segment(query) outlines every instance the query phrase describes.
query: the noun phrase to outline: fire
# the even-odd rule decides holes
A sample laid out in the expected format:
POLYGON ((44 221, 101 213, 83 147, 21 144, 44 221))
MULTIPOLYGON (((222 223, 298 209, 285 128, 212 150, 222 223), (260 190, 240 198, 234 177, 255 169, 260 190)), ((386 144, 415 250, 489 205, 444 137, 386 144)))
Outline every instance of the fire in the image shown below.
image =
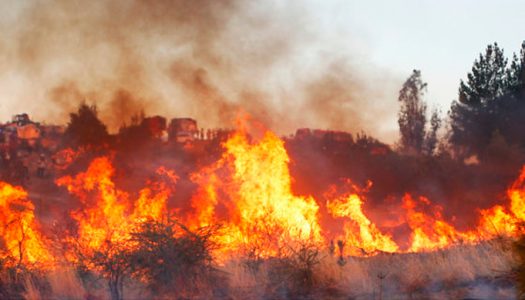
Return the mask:
POLYGON ((507 192, 508 196, 511 200, 510 208, 513 214, 521 221, 525 221, 525 167, 523 167, 520 175, 507 192))
MULTIPOLYGON (((59 186, 66 186, 69 192, 77 196, 81 201, 83 206, 80 210, 72 212, 71 217, 78 222, 78 238, 84 248, 95 250, 108 243, 117 245, 122 242, 128 240, 131 232, 137 223, 149 219, 159 221, 168 213, 166 203, 171 191, 164 183, 150 183, 151 187, 147 187, 141 190, 137 201, 131 202, 127 193, 118 189, 112 179, 115 171, 108 157, 101 157, 93 160, 86 172, 78 174, 74 177, 66 176, 56 181, 59 186)), ((161 167, 157 173, 166 175, 172 180, 176 180, 174 173, 161 167)))
MULTIPOLYGON (((430 216, 416 210, 416 203, 409 194, 404 197, 404 206, 407 212, 407 222, 412 231, 411 239, 412 241, 409 251, 433 250, 447 247, 459 243, 474 243, 484 239, 489 239, 499 236, 515 237, 518 233, 519 225, 525 221, 525 166, 521 172, 518 178, 507 191, 508 198, 510 199, 510 206, 508 209, 501 205, 496 205, 491 208, 480 211, 480 220, 478 226, 473 230, 466 232, 460 232, 450 224, 443 220, 441 213, 442 208, 438 206, 434 216, 430 216)), ((419 201, 430 206, 430 201, 422 196, 419 201)))
POLYGON ((39 227, 35 220, 34 211, 34 206, 31 201, 27 199, 27 192, 20 187, 16 187, 0 181, 0 233, 2 237, 2 251, 6 251, 4 254, 17 262, 12 264, 20 264, 24 263, 35 264, 35 263, 46 264, 52 262, 52 257, 46 246, 44 239, 40 233, 39 227))
MULTIPOLYGON (((225 151, 219 160, 191 175, 191 179, 198 187, 191 200, 192 213, 175 216, 191 229, 218 224, 223 226, 214 239, 220 246, 215 254, 217 259, 224 260, 230 256, 241 253, 263 257, 279 256, 286 249, 300 243, 313 243, 321 247, 326 246, 328 238, 322 234, 331 230, 322 228, 319 218, 319 209, 325 204, 331 218, 344 218, 343 235, 338 238, 345 242, 348 255, 373 255, 379 252, 409 252, 432 251, 461 243, 474 243, 500 235, 514 236, 519 222, 525 221, 524 188, 525 170, 507 192, 511 202, 509 210, 500 204, 480 212, 479 226, 469 231, 460 231, 444 219, 442 213, 443 208, 424 197, 414 198, 407 193, 402 200, 406 223, 410 230, 410 243, 406 249, 402 249, 389 233, 382 232, 363 211, 363 196, 356 193, 330 197, 324 204, 310 196, 299 196, 292 193, 292 180, 288 165, 290 160, 282 140, 268 130, 258 141, 252 141, 243 131, 233 134, 223 145, 225 151)), ((131 231, 139 223, 146 220, 161 220, 168 215, 167 201, 173 190, 163 182, 151 182, 139 192, 138 198, 132 201, 129 194, 117 188, 112 179, 116 171, 108 157, 100 157, 93 160, 87 170, 73 177, 67 176, 58 180, 57 184, 65 187, 82 202, 83 208, 71 213, 72 218, 78 222, 78 237, 89 249, 97 249, 107 243, 118 244, 128 239, 131 231)), ((173 184, 177 179, 176 173, 160 167, 157 173, 168 178, 173 184)))
POLYGON ((482 218, 480 224, 480 231, 491 236, 516 236, 519 231, 521 223, 525 222, 525 166, 521 172, 518 178, 510 187, 507 191, 507 195, 510 200, 510 207, 506 208, 501 205, 496 205, 489 209, 481 211, 482 218))
POLYGON ((375 224, 373 224, 363 212, 362 207, 363 202, 357 194, 351 194, 351 195, 327 202, 327 207, 332 216, 337 217, 346 217, 350 219, 344 223, 344 229, 345 233, 344 240, 351 246, 347 248, 359 249, 361 251, 353 251, 352 254, 355 255, 374 253, 378 251, 389 252, 394 252, 398 251, 398 246, 389 235, 384 234, 379 231, 375 224))
MULTIPOLYGON (((106 156, 95 158, 86 170, 73 176, 64 176, 56 181, 57 185, 65 187, 69 192, 80 200, 81 208, 69 213, 78 226, 73 233, 69 232, 66 240, 74 241, 82 246, 83 251, 95 251, 108 245, 116 245, 118 249, 133 247, 129 242, 131 234, 138 224, 150 220, 162 222, 169 215, 174 216, 183 224, 191 229, 220 224, 222 229, 214 237, 220 248, 214 253, 219 262, 237 254, 245 254, 261 258, 283 255, 284 251, 299 244, 309 243, 328 249, 329 233, 334 231, 335 219, 343 219, 342 234, 338 237, 346 246, 348 255, 367 256, 382 252, 409 252, 432 251, 461 243, 474 243, 499 236, 516 236, 519 224, 525 221, 525 168, 508 190, 509 205, 499 205, 479 211, 480 216, 478 226, 468 231, 461 231, 443 217, 443 208, 424 197, 416 197, 406 194, 399 205, 405 210, 400 212, 399 220, 404 220, 410 231, 410 240, 407 247, 401 247, 394 238, 392 232, 384 232, 367 215, 363 209, 366 191, 337 195, 329 195, 322 201, 311 196, 295 195, 292 191, 292 179, 289 168, 290 159, 281 139, 268 130, 259 140, 252 139, 241 130, 231 136, 223 145, 224 151, 220 159, 214 163, 201 169, 190 176, 197 187, 191 199, 191 212, 182 215, 168 208, 168 200, 174 191, 173 184, 179 179, 174 171, 161 167, 157 171, 158 180, 150 180, 136 197, 118 188, 114 181, 115 169, 110 158, 106 156), (327 220, 320 221, 320 210, 328 211, 327 220)), ((23 189, 0 181, 0 222, 3 239, 3 251, 19 263, 49 262, 53 260, 34 215, 34 207, 23 189)))
POLYGON ((513 236, 517 229, 517 219, 511 214, 507 213, 505 207, 500 205, 496 205, 490 209, 482 210, 480 211, 482 218, 481 216, 479 227, 480 235, 486 237, 491 237, 504 235, 508 235, 513 236))
POLYGON ((224 225, 224 235, 218 239, 230 251, 247 250, 261 256, 279 255, 281 249, 299 241, 310 241, 316 243, 323 243, 320 226, 317 219, 318 205, 313 197, 301 197, 291 194, 291 178, 288 167, 289 159, 282 140, 270 132, 266 132, 259 142, 250 143, 245 133, 238 132, 224 144, 225 152, 221 159, 203 173, 194 176, 194 180, 201 185, 200 190, 192 200, 192 205, 195 210, 194 218, 199 226, 219 222, 224 225), (225 210, 227 213, 219 213, 219 209, 225 210))
MULTIPOLYGON (((408 251, 413 252, 435 250, 459 243, 468 243, 480 240, 476 233, 468 232, 460 232, 455 227, 444 220, 441 213, 442 207, 434 205, 434 215, 432 216, 416 210, 417 203, 408 193, 403 199, 404 207, 407 213, 407 225, 412 229, 411 240, 411 244, 408 251)), ((425 197, 419 198, 419 204, 430 206, 431 202, 425 197)))

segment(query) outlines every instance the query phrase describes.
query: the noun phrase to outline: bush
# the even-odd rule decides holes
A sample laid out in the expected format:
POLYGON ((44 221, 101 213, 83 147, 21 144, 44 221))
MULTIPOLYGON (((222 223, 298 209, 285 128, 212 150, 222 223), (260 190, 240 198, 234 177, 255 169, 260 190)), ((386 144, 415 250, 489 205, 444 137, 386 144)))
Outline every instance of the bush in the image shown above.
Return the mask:
POLYGON ((164 223, 153 221, 149 221, 140 224, 137 230, 132 233, 132 241, 139 245, 130 254, 130 260, 132 268, 132 275, 146 284, 149 290, 156 295, 171 293, 193 296, 204 291, 210 291, 209 286, 210 280, 217 278, 212 263, 212 257, 211 253, 215 244, 210 240, 219 227, 217 226, 206 227, 193 231, 176 221, 171 221, 164 223))

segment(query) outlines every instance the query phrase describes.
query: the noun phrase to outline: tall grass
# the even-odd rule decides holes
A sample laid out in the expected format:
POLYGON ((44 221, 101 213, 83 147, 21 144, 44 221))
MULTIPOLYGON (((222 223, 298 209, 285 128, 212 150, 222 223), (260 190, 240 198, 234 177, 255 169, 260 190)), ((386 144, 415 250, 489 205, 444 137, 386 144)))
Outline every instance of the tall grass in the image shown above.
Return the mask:
MULTIPOLYGON (((163 288, 163 294, 156 294, 151 292, 148 285, 137 281, 126 281, 125 299, 312 299, 459 299, 468 298, 491 299, 515 299, 518 294, 511 277, 519 260, 511 240, 497 239, 474 245, 459 245, 443 250, 433 252, 397 254, 382 253, 369 257, 343 257, 345 264, 341 263, 341 258, 329 250, 321 251, 311 245, 306 244, 287 252, 281 257, 261 259, 254 263, 253 258, 240 256, 230 259, 222 265, 214 265, 215 279, 198 287, 203 290, 198 293, 181 293, 180 287, 172 286, 168 283, 163 288)), ((37 280, 28 276, 24 282, 22 291, 18 294, 20 298, 35 299, 108 299, 109 295, 106 284, 86 284, 72 268, 62 267, 47 273, 37 280)), ((209 278, 209 273, 202 273, 203 276, 209 278)), ((3 281, 3 287, 10 283, 3 281)), ((194 273, 195 278, 199 277, 199 273, 194 273)))

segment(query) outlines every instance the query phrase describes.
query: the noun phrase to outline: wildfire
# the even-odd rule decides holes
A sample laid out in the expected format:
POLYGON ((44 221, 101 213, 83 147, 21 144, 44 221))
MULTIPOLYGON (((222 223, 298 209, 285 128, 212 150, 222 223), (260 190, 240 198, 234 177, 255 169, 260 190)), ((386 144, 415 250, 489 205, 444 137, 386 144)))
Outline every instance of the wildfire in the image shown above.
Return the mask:
POLYGON ((224 235, 219 238, 219 242, 226 246, 227 252, 236 251, 248 251, 259 256, 269 256, 278 255, 283 248, 300 241, 309 241, 315 243, 323 243, 320 226, 317 219, 318 205, 313 197, 301 197, 293 195, 291 191, 291 178, 288 167, 289 158, 282 140, 270 132, 266 132, 260 141, 251 144, 244 133, 240 132, 234 135, 224 144, 225 152, 221 159, 202 173, 192 176, 201 187, 192 201, 192 205, 195 210, 194 218, 199 226, 219 222, 224 225, 224 235), (225 214, 218 212, 219 208, 225 210, 225 214))
POLYGON ((362 211, 362 199, 356 194, 352 194, 347 197, 342 197, 333 201, 328 201, 327 206, 330 213, 335 217, 347 217, 349 220, 345 222, 344 227, 345 235, 343 239, 351 246, 347 248, 358 249, 362 251, 352 251, 351 254, 358 255, 374 253, 378 251, 389 252, 396 252, 399 248, 389 235, 381 233, 362 211))
MULTIPOLYGON (((408 252, 431 251, 460 243, 474 243, 500 235, 515 236, 520 223, 525 221, 525 168, 508 190, 509 205, 496 205, 491 208, 479 211, 480 216, 478 226, 468 231, 460 231, 444 219, 441 207, 424 197, 413 197, 406 193, 401 203, 405 216, 400 216, 410 230, 409 247, 401 248, 390 232, 382 232, 363 210, 365 197, 361 193, 327 196, 324 202, 309 196, 295 195, 292 191, 292 179, 288 165, 290 160, 282 140, 272 133, 267 131, 259 140, 253 140, 240 130, 223 143, 224 153, 219 160, 191 175, 191 180, 198 186, 191 199, 191 211, 182 215, 169 210, 167 200, 174 191, 173 186, 178 178, 173 171, 160 167, 156 174, 166 180, 152 180, 140 191, 135 199, 128 193, 118 188, 114 182, 115 170, 109 157, 100 157, 93 160, 85 172, 60 178, 56 181, 57 185, 66 187, 69 192, 80 200, 81 208, 70 213, 79 228, 66 239, 77 241, 85 251, 95 251, 108 245, 116 245, 121 248, 134 246, 127 242, 136 225, 148 220, 161 221, 170 213, 191 230, 219 223, 222 227, 214 238, 220 246, 215 255, 219 261, 240 253, 262 258, 282 255, 286 249, 299 244, 309 243, 322 247, 328 247, 329 236, 325 236, 335 228, 322 227, 337 224, 336 219, 343 219, 342 235, 338 237, 345 244, 346 254, 355 255, 373 255, 379 252, 408 252), (329 219, 319 223, 320 210, 326 208, 329 219)), ((0 181, 0 228, 3 239, 2 250, 19 263, 52 262, 53 257, 47 248, 34 215, 34 206, 27 198, 27 191, 0 181)))
MULTIPOLYGON (((78 239, 84 248, 95 250, 107 244, 118 245, 128 240, 130 234, 138 223, 147 220, 161 221, 168 212, 166 202, 171 192, 165 183, 150 183, 151 186, 140 190, 137 201, 131 202, 129 194, 118 189, 112 179, 115 171, 108 157, 101 157, 93 160, 86 172, 78 174, 74 177, 68 176, 60 178, 56 183, 60 186, 66 186, 69 192, 77 196, 84 206, 80 209, 71 213, 72 218, 78 222, 78 239)), ((177 179, 173 172, 160 168, 157 172, 168 176, 171 181, 177 179)))
MULTIPOLYGON (((468 232, 461 232, 448 223, 444 220, 441 213, 442 207, 438 206, 434 206, 434 215, 432 216, 416 210, 417 203, 408 193, 403 200, 407 215, 407 225, 412 229, 411 240, 411 244, 408 251, 413 252, 435 250, 459 243, 470 243, 478 240, 476 233, 468 232)), ((430 206, 431 202, 426 197, 421 197, 418 203, 430 206)))
POLYGON ((13 264, 19 264, 28 263, 33 264, 38 263, 45 264, 52 261, 52 257, 47 249, 43 238, 40 233, 39 227, 35 220, 34 211, 34 206, 31 201, 27 199, 27 193, 20 187, 16 187, 0 181, 0 233, 2 237, 2 244, 1 248, 5 256, 11 258, 13 264))

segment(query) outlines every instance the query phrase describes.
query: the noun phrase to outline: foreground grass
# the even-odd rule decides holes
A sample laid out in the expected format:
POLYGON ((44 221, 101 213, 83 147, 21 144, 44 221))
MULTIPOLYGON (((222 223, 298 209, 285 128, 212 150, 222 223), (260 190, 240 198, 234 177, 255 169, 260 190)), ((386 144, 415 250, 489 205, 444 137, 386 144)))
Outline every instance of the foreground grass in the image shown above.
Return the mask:
MULTIPOLYGON (((152 292, 144 283, 131 278, 124 282, 124 299, 321 299, 463 299, 467 298, 482 299, 516 299, 518 294, 515 279, 516 266, 519 258, 511 240, 496 239, 476 245, 459 245, 448 249, 425 253, 394 254, 382 253, 369 257, 341 257, 312 247, 306 247, 282 257, 270 259, 259 259, 238 257, 213 268, 213 280, 203 281, 199 288, 186 291, 180 288, 171 289, 169 282, 158 292, 152 292)), ((44 274, 18 277, 16 284, 8 277, 1 277, 2 288, 10 292, 10 299, 109 299, 108 286, 102 281, 83 277, 73 268, 64 266, 44 274)), ((209 270, 201 276, 210 278, 209 270)), ((191 274, 197 278, 200 274, 191 274)))

